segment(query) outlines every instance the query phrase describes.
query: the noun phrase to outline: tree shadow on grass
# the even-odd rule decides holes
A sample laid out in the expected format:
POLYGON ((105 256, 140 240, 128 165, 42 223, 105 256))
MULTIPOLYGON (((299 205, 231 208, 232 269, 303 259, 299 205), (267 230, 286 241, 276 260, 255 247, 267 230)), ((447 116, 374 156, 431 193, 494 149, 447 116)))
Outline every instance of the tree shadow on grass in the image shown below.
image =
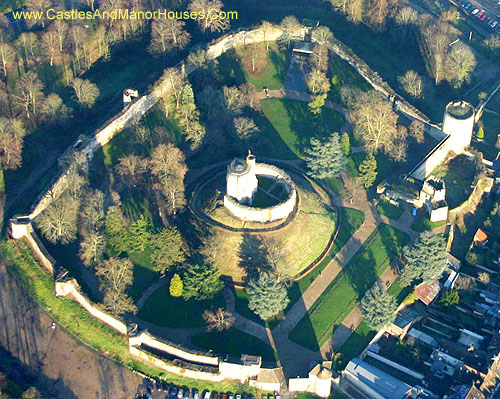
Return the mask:
POLYGON ((239 258, 240 256, 239 266, 246 271, 246 275, 245 280, 247 281, 258 277, 259 273, 263 271, 269 270, 267 259, 267 253, 262 239, 258 235, 244 234, 239 251, 239 258))

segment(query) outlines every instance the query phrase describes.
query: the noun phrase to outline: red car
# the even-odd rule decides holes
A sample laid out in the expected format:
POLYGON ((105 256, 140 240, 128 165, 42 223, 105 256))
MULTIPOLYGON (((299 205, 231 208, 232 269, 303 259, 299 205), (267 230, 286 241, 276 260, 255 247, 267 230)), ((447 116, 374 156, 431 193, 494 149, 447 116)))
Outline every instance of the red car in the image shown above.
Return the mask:
POLYGON ((475 16, 480 19, 485 15, 483 13, 480 13, 475 16))
POLYGON ((480 17, 481 20, 484 21, 487 17, 484 13, 482 17, 480 17))

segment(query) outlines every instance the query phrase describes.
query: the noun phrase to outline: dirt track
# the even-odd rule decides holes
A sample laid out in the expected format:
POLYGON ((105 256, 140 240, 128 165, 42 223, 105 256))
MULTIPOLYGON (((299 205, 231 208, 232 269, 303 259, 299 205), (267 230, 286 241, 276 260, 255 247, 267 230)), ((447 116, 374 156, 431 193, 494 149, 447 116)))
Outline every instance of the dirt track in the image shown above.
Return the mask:
POLYGON ((105 399, 132 399, 142 382, 142 378, 131 371, 108 359, 80 343, 70 335, 58 327, 51 329, 52 320, 27 296, 14 278, 6 272, 4 265, 0 265, 0 369, 8 372, 13 380, 22 386, 34 385, 47 394, 58 399, 105 399))

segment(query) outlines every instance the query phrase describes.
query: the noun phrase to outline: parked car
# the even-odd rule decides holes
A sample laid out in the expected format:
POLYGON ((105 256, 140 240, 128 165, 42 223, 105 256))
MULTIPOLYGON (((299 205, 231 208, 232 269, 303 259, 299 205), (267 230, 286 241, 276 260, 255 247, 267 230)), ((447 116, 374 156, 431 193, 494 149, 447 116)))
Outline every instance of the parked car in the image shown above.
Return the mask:
POLYGON ((194 389, 193 392, 193 399, 199 399, 199 391, 196 389, 194 389))
POLYGON ((184 388, 183 390, 183 388, 179 388, 177 395, 177 399, 183 399, 184 388))
POLYGON ((146 399, 152 399, 153 397, 153 396, 151 392, 147 392, 142 396, 146 399))
POLYGON ((229 393, 229 395, 228 399, 234 399, 234 395, 231 393, 229 393))
POLYGON ((483 14, 480 18, 481 21, 485 21, 486 17, 487 18, 486 14, 483 14))
POLYGON ((162 384, 162 391, 164 392, 168 392, 168 385, 166 381, 163 381, 162 384))
POLYGON ((212 399, 219 399, 219 394, 215 392, 213 395, 212 399))
POLYGON ((495 28, 498 24, 498 22, 496 21, 492 21, 490 24, 491 29, 492 28, 495 28))
POLYGON ((472 15, 474 15, 478 14, 480 10, 477 8, 472 11, 472 15))
POLYGON ((184 399, 190 399, 190 395, 191 397, 189 389, 187 389, 184 391, 183 398, 184 399))
POLYGON ((242 398, 241 394, 236 394, 235 398, 238 399, 242 399, 242 398))
POLYGON ((168 393, 170 398, 175 398, 177 394, 178 390, 176 386, 175 385, 171 385, 169 389, 169 391, 168 393))
POLYGON ((469 1, 468 4, 467 2, 464 8, 469 11, 471 9, 472 9, 473 6, 472 5, 469 1))
POLYGON ((203 399, 210 399, 211 395, 211 392, 210 391, 206 391, 204 394, 203 399))

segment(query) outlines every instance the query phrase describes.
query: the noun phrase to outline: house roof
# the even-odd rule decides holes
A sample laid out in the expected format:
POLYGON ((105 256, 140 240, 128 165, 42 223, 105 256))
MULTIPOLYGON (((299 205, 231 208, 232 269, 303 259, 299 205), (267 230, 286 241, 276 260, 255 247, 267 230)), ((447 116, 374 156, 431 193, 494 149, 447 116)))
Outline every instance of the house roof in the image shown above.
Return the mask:
POLYGON ((294 44, 293 49, 294 52, 309 53, 307 54, 313 53, 314 48, 314 44, 310 42, 309 42, 301 41, 303 42, 298 42, 294 44))
POLYGON ((488 236, 483 230, 479 228, 476 232, 474 236, 474 242, 483 242, 487 241, 488 237, 488 236))
POLYGON ((392 324, 393 324, 402 329, 406 328, 407 326, 416 321, 419 317, 420 316, 418 312, 413 309, 409 307, 402 309, 399 313, 398 313, 396 318, 392 324))
POLYGON ((367 387, 373 390, 386 399, 403 399, 412 388, 411 386, 399 380, 371 365, 357 358, 350 361, 345 370, 347 374, 353 376, 353 383, 360 388, 367 387))
POLYGON ((280 383, 283 381, 284 377, 282 368, 272 368, 274 369, 261 368, 257 376, 257 380, 258 382, 267 383, 280 383))
POLYGON ((417 296, 424 304, 428 305, 436 298, 440 291, 440 282, 436 279, 429 283, 424 282, 415 287, 415 292, 417 296))
POLYGON ((309 373, 310 377, 312 375, 316 376, 320 379, 328 379, 332 378, 332 371, 326 368, 319 364, 317 364, 309 373))
POLYGON ((485 399, 485 395, 477 388, 474 386, 473 385, 465 397, 465 399, 485 399))

